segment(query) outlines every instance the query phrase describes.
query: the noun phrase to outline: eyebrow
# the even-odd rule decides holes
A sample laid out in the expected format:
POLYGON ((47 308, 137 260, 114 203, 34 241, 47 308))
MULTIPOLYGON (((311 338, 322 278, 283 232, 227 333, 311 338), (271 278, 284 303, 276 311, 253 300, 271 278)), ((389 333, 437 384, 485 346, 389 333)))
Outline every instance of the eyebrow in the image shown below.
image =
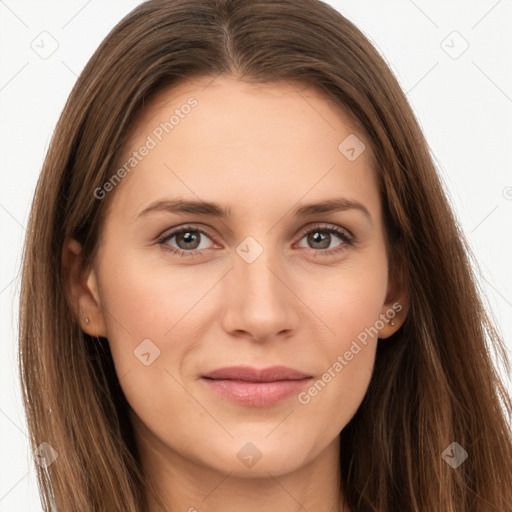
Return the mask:
MULTIPOLYGON (((161 212, 161 211, 178 214, 183 214, 187 213, 220 218, 226 218, 230 216, 231 212, 230 208, 226 208, 216 202, 175 199, 177 200, 158 200, 150 204, 136 216, 137 219, 145 216, 153 212, 161 212)), ((368 210, 364 205, 357 201, 344 198, 335 198, 319 202, 303 205, 299 207, 294 211, 294 215, 298 217, 304 217, 318 214, 350 210, 356 210, 361 212, 372 222, 372 217, 368 210)))

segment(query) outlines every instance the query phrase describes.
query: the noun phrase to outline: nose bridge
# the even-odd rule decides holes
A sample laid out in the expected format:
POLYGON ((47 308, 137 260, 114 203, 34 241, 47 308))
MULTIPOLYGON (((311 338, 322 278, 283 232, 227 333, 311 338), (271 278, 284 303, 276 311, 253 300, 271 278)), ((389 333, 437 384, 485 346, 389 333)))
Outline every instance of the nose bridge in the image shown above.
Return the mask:
POLYGON ((238 246, 236 250, 238 257, 235 263, 235 272, 237 281, 245 284, 246 292, 251 295, 255 300, 259 298, 264 299, 269 306, 271 302, 277 301, 282 292, 282 285, 273 273, 278 272, 280 266, 276 248, 272 246, 272 236, 267 234, 264 241, 262 240, 263 236, 259 236, 259 242, 255 237, 251 236, 246 237, 238 246))
POLYGON ((226 331, 242 330, 250 333, 256 338, 263 340, 283 330, 295 328, 296 316, 293 305, 293 294, 284 284, 286 277, 278 275, 283 272, 277 248, 272 245, 272 236, 268 235, 258 237, 262 242, 251 236, 246 237, 236 248, 236 257, 234 261, 234 266, 227 283, 228 305, 224 319, 226 331))

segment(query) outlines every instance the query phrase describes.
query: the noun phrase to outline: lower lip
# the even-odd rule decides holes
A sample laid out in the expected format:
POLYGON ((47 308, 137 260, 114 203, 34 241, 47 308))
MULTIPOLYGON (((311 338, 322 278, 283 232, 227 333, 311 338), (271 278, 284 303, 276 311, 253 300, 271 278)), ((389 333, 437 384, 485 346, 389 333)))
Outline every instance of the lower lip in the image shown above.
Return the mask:
POLYGON ((268 382, 250 382, 234 380, 217 380, 202 378, 202 380, 209 388, 225 398, 242 405, 253 406, 264 406, 274 404, 299 393, 312 378, 308 378, 297 380, 287 380, 268 382))

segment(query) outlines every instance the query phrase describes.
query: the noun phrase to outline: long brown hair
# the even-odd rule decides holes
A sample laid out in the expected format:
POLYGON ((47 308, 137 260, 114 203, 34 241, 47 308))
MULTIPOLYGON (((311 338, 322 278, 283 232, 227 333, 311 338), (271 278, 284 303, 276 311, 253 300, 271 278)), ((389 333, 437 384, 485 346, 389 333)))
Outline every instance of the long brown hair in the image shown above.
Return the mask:
POLYGON ((113 192, 101 201, 92 193, 113 177, 121 150, 144 103, 157 92, 190 78, 228 74, 253 83, 287 82, 313 86, 333 104, 346 109, 361 126, 372 153, 381 195, 393 275, 403 275, 408 287, 410 306, 405 325, 390 338, 379 341, 373 377, 358 412, 341 432, 341 488, 352 512, 475 512, 512 510, 512 432, 506 417, 512 416, 512 400, 494 365, 493 356, 510 373, 506 349, 485 308, 474 275, 471 252, 451 210, 422 133, 403 92, 383 59, 359 30, 332 7, 318 0, 150 0, 136 7, 109 33, 78 78, 59 120, 35 191, 24 248, 21 285, 19 362, 22 388, 32 448, 51 459, 50 446, 59 455, 53 463, 36 466, 45 512, 54 503, 59 511, 144 512, 150 485, 143 474, 128 411, 106 339, 92 338, 81 330, 76 311, 67 298, 62 267, 62 247, 68 235, 80 241, 85 266, 94 258, 105 213, 113 192), (456 441, 469 455, 456 469, 444 461, 443 452, 456 441))

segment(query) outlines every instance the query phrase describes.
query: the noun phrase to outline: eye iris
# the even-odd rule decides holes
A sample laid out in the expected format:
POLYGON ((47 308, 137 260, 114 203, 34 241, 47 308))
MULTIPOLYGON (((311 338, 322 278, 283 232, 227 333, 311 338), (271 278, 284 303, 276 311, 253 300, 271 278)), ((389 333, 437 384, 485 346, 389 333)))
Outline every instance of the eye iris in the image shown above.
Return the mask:
POLYGON ((176 235, 176 242, 178 246, 183 249, 196 249, 199 244, 199 243, 195 246, 190 248, 189 244, 194 244, 194 242, 200 242, 199 241, 199 235, 197 234, 193 234, 195 233, 190 231, 186 231, 176 235), (185 247, 181 247, 180 244, 180 240, 181 240, 184 239, 185 247))
POLYGON ((314 243, 321 242, 322 242, 321 247, 316 247, 319 248, 324 249, 329 247, 330 243, 330 235, 322 234, 322 232, 318 231, 313 231, 315 232, 311 232, 308 236, 308 242, 314 243), (316 235, 320 235, 320 240, 318 240, 318 236, 316 235), (323 236, 323 241, 322 239, 323 236))

